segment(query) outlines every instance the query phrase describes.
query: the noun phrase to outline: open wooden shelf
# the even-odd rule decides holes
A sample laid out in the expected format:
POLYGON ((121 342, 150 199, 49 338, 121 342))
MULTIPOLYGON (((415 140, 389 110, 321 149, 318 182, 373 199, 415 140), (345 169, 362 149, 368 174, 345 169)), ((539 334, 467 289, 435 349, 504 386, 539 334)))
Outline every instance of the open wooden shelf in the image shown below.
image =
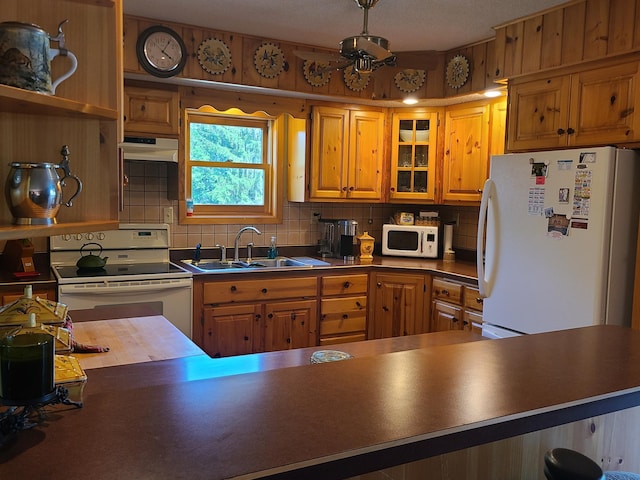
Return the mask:
POLYGON ((74 117, 91 118, 102 120, 117 120, 119 115, 117 109, 112 109, 74 101, 59 97, 53 96, 4 85, 0 85, 0 111, 4 112, 43 115, 74 117))
POLYGON ((23 225, 0 225, 0 240, 20 239, 27 238, 44 237, 57 235, 79 233, 96 231, 117 229, 119 222, 115 220, 111 221, 103 220, 98 221, 89 221, 62 223, 51 225, 33 225, 29 226, 23 225))

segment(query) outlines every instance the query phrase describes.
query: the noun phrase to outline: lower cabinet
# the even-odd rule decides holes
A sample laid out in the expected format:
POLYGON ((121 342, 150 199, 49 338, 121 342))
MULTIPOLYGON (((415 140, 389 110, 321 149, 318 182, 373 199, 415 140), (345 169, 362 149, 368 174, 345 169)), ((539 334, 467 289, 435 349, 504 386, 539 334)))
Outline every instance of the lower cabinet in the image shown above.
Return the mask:
POLYGON ((317 345, 317 277, 267 278, 213 282, 204 282, 202 289, 203 306, 202 310, 201 347, 210 356, 217 357, 312 346, 317 345))
POLYGON ((481 334, 482 316, 482 301, 476 287, 440 278, 434 278, 432 284, 432 306, 430 331, 465 330, 481 334))
POLYGON ((370 314, 369 339, 375 339, 424 333, 429 332, 429 293, 426 288, 430 276, 422 274, 384 273, 371 273, 371 293, 372 297, 370 314))
POLYGON ((343 275, 325 276, 321 278, 320 323, 320 345, 325 345, 366 340, 368 274, 358 274, 356 275, 343 275))
POLYGON ((317 331, 317 312, 317 300, 307 300, 305 301, 297 301, 270 303, 265 305, 264 336, 264 351, 272 351, 306 347, 316 345, 317 331))

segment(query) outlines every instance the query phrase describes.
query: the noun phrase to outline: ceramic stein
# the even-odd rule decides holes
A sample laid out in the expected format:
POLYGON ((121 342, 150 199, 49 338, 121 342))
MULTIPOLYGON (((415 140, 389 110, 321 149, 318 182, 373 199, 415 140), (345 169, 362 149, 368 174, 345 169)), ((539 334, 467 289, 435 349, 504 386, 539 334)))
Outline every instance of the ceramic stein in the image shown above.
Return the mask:
POLYGON ((0 83, 11 86, 47 94, 54 95, 57 86, 72 75, 77 70, 77 60, 74 54, 65 48, 62 25, 68 21, 65 20, 58 25, 58 33, 57 37, 51 37, 41 28, 36 25, 17 22, 0 22, 0 83), (51 61, 57 56, 67 56, 70 60, 71 66, 66 72, 53 81, 51 77, 51 61), (50 41, 58 42, 58 48, 51 48, 50 41))

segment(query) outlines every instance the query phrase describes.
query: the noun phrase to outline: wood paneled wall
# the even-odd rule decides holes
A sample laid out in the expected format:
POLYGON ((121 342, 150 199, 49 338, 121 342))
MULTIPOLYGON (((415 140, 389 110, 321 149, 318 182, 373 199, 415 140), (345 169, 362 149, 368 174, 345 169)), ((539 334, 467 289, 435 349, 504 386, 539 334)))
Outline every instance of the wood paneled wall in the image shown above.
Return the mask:
POLYGON ((593 60, 625 54, 640 50, 640 0, 576 0, 561 7, 552 9, 496 27, 495 56, 488 70, 492 81, 496 81, 564 66, 568 66, 593 60))
MULTIPOLYGON (((295 50, 326 52, 336 54, 337 50, 325 49, 307 45, 297 44, 180 24, 156 21, 152 19, 129 16, 124 17, 124 73, 147 75, 138 63, 136 55, 136 42, 138 35, 148 27, 157 24, 163 24, 175 30, 185 41, 189 56, 185 68, 177 77, 192 79, 260 87, 304 93, 346 97, 350 99, 385 100, 401 99, 407 95, 395 87, 394 76, 401 69, 384 67, 374 72, 366 88, 358 92, 352 91, 345 86, 342 71, 333 71, 327 85, 313 88, 304 78, 303 69, 304 61, 294 54, 295 50), (197 60, 198 47, 203 40, 213 37, 223 41, 229 46, 231 54, 231 65, 224 73, 215 75, 203 70, 197 60), (284 53, 286 63, 284 71, 274 78, 269 79, 261 77, 256 71, 253 64, 253 56, 256 49, 263 42, 270 42, 279 46, 284 53)), ((486 66, 494 64, 494 40, 488 40, 474 45, 440 53, 427 71, 424 85, 415 93, 415 97, 437 99, 480 91, 493 87, 493 76, 486 66), (445 85, 445 62, 458 53, 464 54, 469 60, 471 69, 469 80, 460 90, 454 90, 445 85)))

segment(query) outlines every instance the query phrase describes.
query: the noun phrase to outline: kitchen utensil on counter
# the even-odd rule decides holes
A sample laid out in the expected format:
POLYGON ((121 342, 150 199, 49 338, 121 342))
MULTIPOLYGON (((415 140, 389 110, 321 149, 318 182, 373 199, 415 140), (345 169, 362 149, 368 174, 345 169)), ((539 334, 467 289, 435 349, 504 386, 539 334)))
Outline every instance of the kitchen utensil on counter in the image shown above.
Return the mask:
POLYGON ((50 95, 54 95, 58 85, 75 73, 77 66, 77 59, 74 54, 65 47, 65 38, 61 27, 69 20, 64 20, 58 26, 58 36, 52 37, 37 25, 12 21, 0 23, 0 83, 7 85, 50 95), (71 66, 53 82, 51 76, 51 61, 58 56, 64 56, 70 59, 71 66), (50 48, 50 41, 58 42, 58 48, 50 48))
POLYGON ((82 183, 79 178, 71 173, 69 165, 69 147, 65 144, 60 152, 63 157, 62 162, 58 165, 50 163, 10 163, 11 168, 5 186, 5 194, 7 203, 14 218, 13 224, 26 225, 36 224, 43 225, 57 224, 56 217, 61 205, 71 208, 73 199, 77 197, 82 191, 82 183), (62 188, 69 177, 78 184, 75 192, 68 201, 64 202, 62 188), (61 179, 57 173, 57 169, 63 170, 64 175, 61 179))
POLYGON ((103 250, 102 246, 100 244, 91 242, 93 243, 87 243, 82 246, 80 250, 81 257, 77 260, 76 266, 81 269, 96 270, 104 268, 107 262, 108 257, 101 258, 99 255, 101 255, 103 250), (89 253, 85 255, 83 252, 89 245, 94 245, 98 247, 99 251, 98 255, 94 255, 89 249, 89 253))
POLYGON ((29 332, 6 337, 0 340, 0 403, 7 405, 27 405, 39 403, 55 392, 54 379, 54 338, 47 333, 29 332))
POLYGON ((354 260, 354 246, 356 239, 358 222, 354 220, 334 220, 321 218, 319 221, 324 224, 323 236, 320 240, 320 249, 319 253, 324 257, 342 258, 346 260, 354 260))

